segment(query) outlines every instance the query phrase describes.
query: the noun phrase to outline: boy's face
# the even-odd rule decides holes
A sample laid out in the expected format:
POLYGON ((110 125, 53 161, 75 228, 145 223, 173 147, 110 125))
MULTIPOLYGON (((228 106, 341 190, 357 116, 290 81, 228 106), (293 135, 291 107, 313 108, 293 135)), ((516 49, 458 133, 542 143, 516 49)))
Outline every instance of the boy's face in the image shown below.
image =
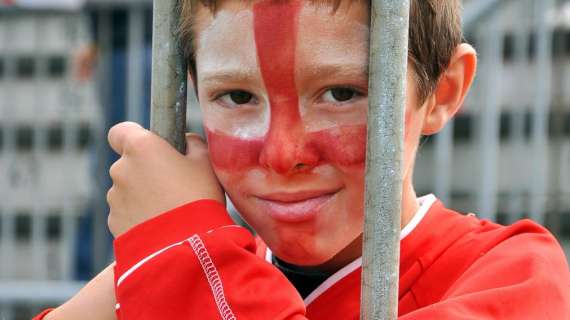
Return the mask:
MULTIPOLYGON (((198 91, 213 165, 219 179, 243 218, 255 229, 277 256, 286 261, 300 265, 318 265, 328 261, 360 237, 362 232, 368 77, 367 70, 368 53, 369 13, 363 4, 344 5, 335 12, 327 5, 316 6, 306 1, 259 1, 249 4, 239 1, 223 1, 214 15, 203 7, 197 14, 197 77, 198 91)), ((405 180, 409 181, 422 121, 421 110, 417 105, 414 83, 411 79, 408 83, 408 98, 406 120, 405 180)), ((360 256, 360 246, 356 245, 354 256, 360 256)))

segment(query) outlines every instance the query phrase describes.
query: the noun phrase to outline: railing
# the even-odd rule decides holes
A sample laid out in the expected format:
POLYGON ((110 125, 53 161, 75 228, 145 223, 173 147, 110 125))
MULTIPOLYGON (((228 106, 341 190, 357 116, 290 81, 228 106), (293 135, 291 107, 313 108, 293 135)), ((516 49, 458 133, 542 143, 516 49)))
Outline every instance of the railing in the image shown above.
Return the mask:
MULTIPOLYGON (((109 182, 105 177, 110 160, 105 140, 105 131, 112 123, 126 119, 148 124, 150 84, 150 47, 151 1, 87 1, 87 9, 98 22, 97 42, 100 50, 97 71, 97 88, 91 83, 79 85, 71 79, 71 54, 91 36, 86 12, 0 10, 0 319, 14 319, 16 314, 30 315, 44 305, 54 305, 66 299, 83 284, 75 277, 78 236, 86 233, 79 231, 78 221, 92 219, 92 229, 86 229, 92 237, 92 270, 100 270, 110 259, 109 237, 106 228, 105 192, 109 182), (75 26, 60 34, 58 40, 48 41, 51 28, 59 23, 75 26), (42 37, 28 36, 37 32, 41 21, 42 37), (117 40, 121 28, 125 28, 124 36, 117 40)), ((418 191, 433 192, 449 206, 507 223, 528 215, 559 233, 570 210, 570 90, 570 16, 564 16, 564 12, 570 12, 570 1, 519 0, 501 1, 471 0, 465 4, 465 26, 468 40, 473 42, 479 53, 480 67, 476 85, 456 121, 435 137, 427 139, 420 150, 415 180, 418 191)), ((190 107, 191 129, 199 121, 190 107)))

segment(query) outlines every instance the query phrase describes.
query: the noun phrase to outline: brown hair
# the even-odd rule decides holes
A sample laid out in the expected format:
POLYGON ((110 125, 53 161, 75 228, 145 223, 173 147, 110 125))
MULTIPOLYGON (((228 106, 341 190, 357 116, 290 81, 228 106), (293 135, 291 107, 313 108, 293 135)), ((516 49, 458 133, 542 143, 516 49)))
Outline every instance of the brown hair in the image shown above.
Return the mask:
MULTIPOLYGON (((460 0, 411 0, 409 38, 409 60, 415 72, 418 89, 418 98, 422 102, 433 92, 441 75, 447 67, 455 49, 463 40, 461 25, 461 7, 460 0)), ((197 7, 201 5, 215 12, 218 0, 183 0, 181 8, 181 19, 180 30, 184 53, 189 63, 190 72, 194 77, 196 71, 193 40, 194 36, 192 20, 197 7)), ((343 0, 310 0, 319 3, 333 3, 333 11, 338 8, 343 0)), ((370 1, 362 1, 368 3, 370 1)))

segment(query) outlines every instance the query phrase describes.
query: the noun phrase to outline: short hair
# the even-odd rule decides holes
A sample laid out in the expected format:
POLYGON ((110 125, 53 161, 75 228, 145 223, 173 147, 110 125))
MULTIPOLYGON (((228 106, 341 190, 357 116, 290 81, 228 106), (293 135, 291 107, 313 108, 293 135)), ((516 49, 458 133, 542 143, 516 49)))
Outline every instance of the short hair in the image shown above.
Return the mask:
MULTIPOLYGON (((411 0, 410 17, 408 58, 413 69, 417 83, 419 100, 423 103, 433 92, 441 75, 447 68, 455 49, 464 40, 461 25, 461 5, 460 0, 411 0)), ((195 10, 198 6, 202 6, 214 12, 216 11, 216 6, 219 0, 183 0, 181 6, 180 36, 185 57, 189 64, 189 69, 194 77, 196 72, 193 21, 195 10)), ((352 0, 310 0, 310 2, 331 4, 335 12, 343 1, 357 2, 352 0)), ((370 1, 358 0, 361 4, 370 5, 370 1)))

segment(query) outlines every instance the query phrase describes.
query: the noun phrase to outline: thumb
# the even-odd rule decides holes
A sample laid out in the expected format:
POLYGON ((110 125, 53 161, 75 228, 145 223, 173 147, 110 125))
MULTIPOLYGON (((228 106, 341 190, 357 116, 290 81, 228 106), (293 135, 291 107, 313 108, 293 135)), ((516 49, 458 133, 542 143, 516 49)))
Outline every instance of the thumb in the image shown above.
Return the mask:
POLYGON ((117 124, 110 129, 108 133, 108 142, 111 147, 117 154, 122 155, 124 150, 125 141, 134 135, 145 130, 139 124, 132 122, 123 122, 118 124, 117 124))

